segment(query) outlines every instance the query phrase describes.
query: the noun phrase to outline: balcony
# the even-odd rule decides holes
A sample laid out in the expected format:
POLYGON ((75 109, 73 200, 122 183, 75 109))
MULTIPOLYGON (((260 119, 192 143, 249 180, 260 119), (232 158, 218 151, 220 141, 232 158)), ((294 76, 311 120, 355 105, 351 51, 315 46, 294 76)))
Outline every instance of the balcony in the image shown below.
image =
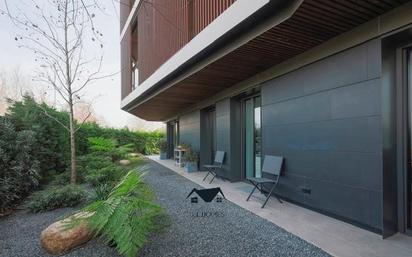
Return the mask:
POLYGON ((120 9, 120 30, 122 30, 123 29, 130 14, 132 10, 136 0, 121 0, 119 1, 120 9))
MULTIPOLYGON (((122 9, 121 28, 122 26, 122 49, 124 53, 122 56, 122 69, 126 71, 130 75, 134 70, 129 71, 128 65, 139 64, 136 68, 139 80, 134 83, 124 76, 124 81, 134 85, 141 84, 149 77, 164 63, 197 35, 223 12, 233 4, 236 0, 214 0, 210 1, 196 0, 187 0, 165 1, 160 0, 140 1, 128 1, 126 0, 121 3, 122 9), (131 59, 127 57, 131 55, 131 59)), ((123 96, 131 92, 130 87, 124 86, 123 88, 127 91, 123 96)))
MULTIPOLYGON (((158 53, 142 52, 142 39, 138 45, 138 64, 140 83, 133 92, 125 87, 132 85, 126 79, 122 80, 122 109, 147 120, 164 121, 172 118, 184 111, 202 105, 203 101, 224 92, 232 96, 239 92, 235 88, 241 89, 256 82, 262 77, 261 73, 271 68, 270 74, 281 74, 303 66, 340 50, 338 44, 346 41, 344 34, 364 24, 365 38, 372 33, 376 36, 391 28, 381 28, 382 20, 390 20, 390 15, 383 15, 400 5, 405 1, 393 1, 387 3, 365 0, 355 2, 349 1, 334 2, 319 0, 292 1, 282 0, 237 0, 199 32, 190 39, 190 33, 185 33, 187 38, 173 43, 172 38, 158 36, 156 29, 147 38, 161 39, 174 47, 170 49, 161 49, 157 46, 153 48, 155 52, 162 53, 163 59, 158 58, 158 53), (165 52, 172 56, 167 58, 165 52), (149 66, 146 61, 154 63, 149 66), (186 44, 178 43, 188 41, 186 44)), ((149 20, 145 20, 146 25, 154 23, 149 20)), ((137 32, 139 38, 147 36, 137 32)), ((142 26, 138 22, 137 29, 142 26)), ((126 65, 132 63, 126 61, 126 65)), ((127 70, 127 66, 121 68, 127 70)), ((347 43, 346 48, 351 46, 347 43)))
POLYGON ((185 0, 169 1, 170 3, 151 1, 136 1, 123 30, 121 46, 122 52, 122 95, 123 103, 127 103, 149 87, 159 79, 170 74, 172 70, 179 67, 214 43, 269 2, 269 0, 248 1, 244 0, 217 0, 209 1, 195 0, 189 1, 185 0), (137 61, 137 66, 139 82, 134 91, 132 89, 132 72, 131 65, 137 61))

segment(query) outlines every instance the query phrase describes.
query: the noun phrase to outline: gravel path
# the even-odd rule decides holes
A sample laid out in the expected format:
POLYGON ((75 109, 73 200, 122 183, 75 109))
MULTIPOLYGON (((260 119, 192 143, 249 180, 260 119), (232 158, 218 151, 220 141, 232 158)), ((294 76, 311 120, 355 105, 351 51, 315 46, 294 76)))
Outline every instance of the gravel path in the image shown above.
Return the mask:
MULTIPOLYGON (((150 169, 146 176, 147 183, 151 185, 156 193, 160 204, 165 208, 171 219, 171 226, 161 233, 153 237, 150 241, 141 251, 139 256, 145 256, 161 257, 166 256, 181 257, 193 257, 232 256, 237 257, 268 256, 330 256, 318 248, 289 233, 275 225, 228 201, 205 203, 199 198, 199 203, 195 204, 186 199, 187 194, 194 188, 201 189, 198 185, 154 162, 149 160, 148 165, 150 169), (209 217, 201 217, 205 214, 209 217)), ((60 209, 55 211, 38 214, 32 214, 25 211, 19 211, 6 218, 0 219, 0 257, 27 257, 50 256, 41 249, 39 243, 39 235, 43 229, 69 212, 73 209, 60 209)), ((118 257, 116 250, 105 245, 99 240, 94 240, 64 256, 71 257, 118 257)))
POLYGON ((193 188, 201 188, 200 186, 153 161, 149 161, 150 169, 145 179, 157 193, 159 203, 164 206, 172 220, 172 225, 164 232, 152 238, 151 242, 140 252, 140 256, 151 256, 155 257, 164 256, 197 256, 201 257, 212 256, 232 256, 237 257, 268 256, 330 256, 318 248, 291 234, 279 227, 228 201, 205 203, 200 198, 198 203, 191 203, 186 197, 193 188), (201 218, 202 213, 211 216, 201 218))

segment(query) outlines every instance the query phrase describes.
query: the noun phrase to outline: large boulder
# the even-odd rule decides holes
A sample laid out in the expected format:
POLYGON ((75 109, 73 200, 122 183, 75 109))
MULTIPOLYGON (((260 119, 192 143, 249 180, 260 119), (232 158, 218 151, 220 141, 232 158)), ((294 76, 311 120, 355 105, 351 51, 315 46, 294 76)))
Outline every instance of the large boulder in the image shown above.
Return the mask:
MULTIPOLYGON (((69 217, 69 218, 56 222, 52 224, 41 232, 41 244, 44 249, 49 253, 55 255, 60 255, 68 251, 89 241, 92 237, 92 233, 89 227, 86 222, 82 222, 72 228, 67 228, 67 222, 74 217, 69 217)), ((82 216, 91 215, 90 213, 79 213, 74 216, 82 216)))
POLYGON ((126 166, 131 164, 131 161, 126 159, 125 160, 121 160, 119 161, 120 165, 125 166, 126 166))

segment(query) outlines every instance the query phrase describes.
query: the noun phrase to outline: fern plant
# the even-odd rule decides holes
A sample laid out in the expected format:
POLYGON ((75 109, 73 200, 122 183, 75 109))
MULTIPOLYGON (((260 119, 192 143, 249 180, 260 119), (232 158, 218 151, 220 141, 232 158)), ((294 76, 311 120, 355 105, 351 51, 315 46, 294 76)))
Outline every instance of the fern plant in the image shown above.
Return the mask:
POLYGON ((112 139, 109 139, 101 137, 92 137, 88 139, 90 149, 94 152, 110 152, 114 150, 116 148, 117 144, 116 140, 112 139))
POLYGON ((106 243, 114 244, 120 254, 129 257, 134 257, 145 243, 150 234, 159 228, 162 224, 159 223, 160 219, 164 214, 160 206, 154 203, 154 194, 146 184, 142 180, 143 175, 136 170, 132 170, 127 173, 121 181, 111 192, 106 200, 98 200, 88 206, 81 211, 93 214, 86 217, 73 218, 75 223, 71 222, 70 226, 83 222, 87 222, 95 235, 100 236, 106 240, 106 243))
POLYGON ((103 184, 96 186, 94 189, 95 196, 95 200, 106 200, 108 198, 113 187, 112 185, 108 184, 103 184))

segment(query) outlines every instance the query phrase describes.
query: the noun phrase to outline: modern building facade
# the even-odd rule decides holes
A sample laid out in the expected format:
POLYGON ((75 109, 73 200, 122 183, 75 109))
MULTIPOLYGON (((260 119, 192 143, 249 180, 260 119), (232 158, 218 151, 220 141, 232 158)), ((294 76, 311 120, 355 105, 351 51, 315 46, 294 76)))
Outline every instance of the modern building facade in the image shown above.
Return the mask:
POLYGON ((146 120, 166 122, 170 157, 176 144, 187 143, 200 153, 200 165, 210 163, 214 152, 219 149, 226 152, 225 162, 220 175, 233 182, 241 181, 250 176, 262 176, 261 165, 264 155, 278 155, 286 158, 276 194, 292 202, 368 229, 387 237, 397 232, 409 234, 412 230, 412 125, 412 2, 401 0, 343 0, 339 1, 313 0, 121 0, 122 109, 146 120))

